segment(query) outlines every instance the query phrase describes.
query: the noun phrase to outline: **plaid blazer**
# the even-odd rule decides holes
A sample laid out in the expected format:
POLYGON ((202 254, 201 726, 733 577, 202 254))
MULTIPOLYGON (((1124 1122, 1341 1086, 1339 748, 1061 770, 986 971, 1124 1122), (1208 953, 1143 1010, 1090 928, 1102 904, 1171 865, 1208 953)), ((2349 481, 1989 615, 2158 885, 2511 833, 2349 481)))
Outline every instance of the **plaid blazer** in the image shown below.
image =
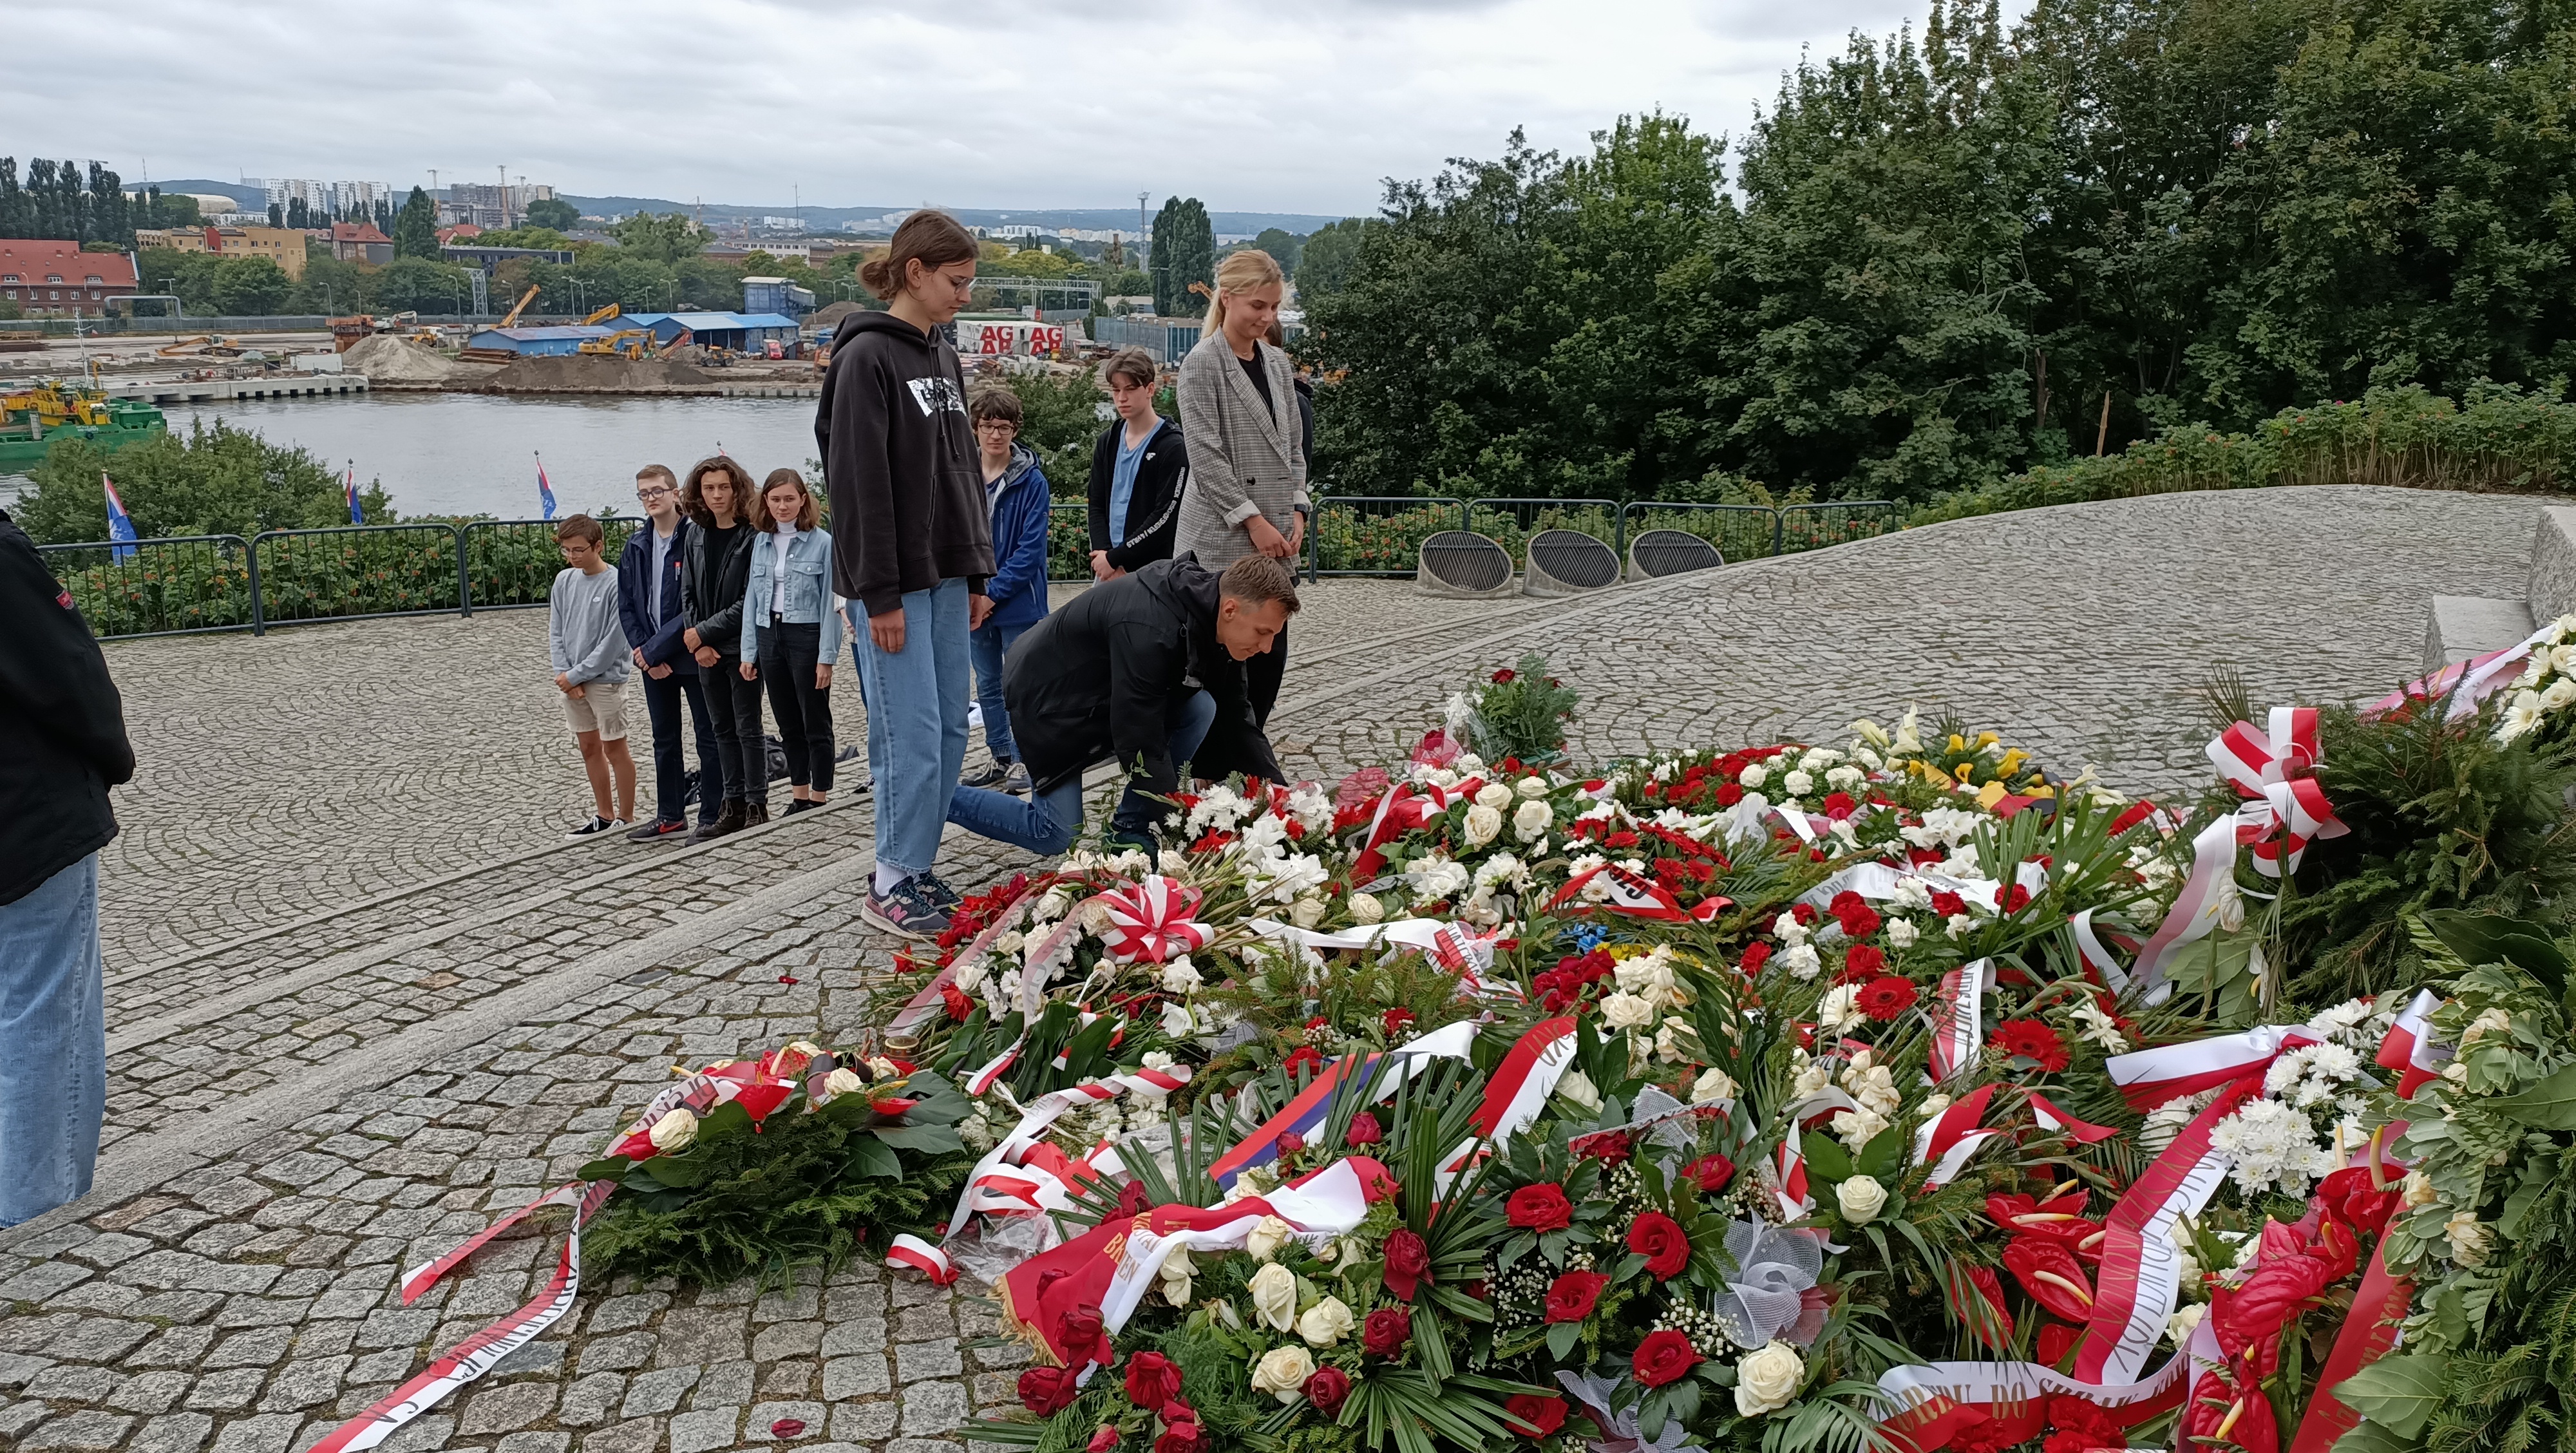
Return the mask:
POLYGON ((1264 342, 1255 345, 1270 385, 1267 408, 1222 334, 1205 337, 1183 361, 1177 388, 1182 431, 1190 452, 1190 479, 1182 500, 1174 551, 1194 553, 1202 566, 1214 573, 1254 551, 1245 524, 1257 512, 1284 536, 1291 532, 1296 511, 1308 503, 1301 414, 1287 355, 1264 342))

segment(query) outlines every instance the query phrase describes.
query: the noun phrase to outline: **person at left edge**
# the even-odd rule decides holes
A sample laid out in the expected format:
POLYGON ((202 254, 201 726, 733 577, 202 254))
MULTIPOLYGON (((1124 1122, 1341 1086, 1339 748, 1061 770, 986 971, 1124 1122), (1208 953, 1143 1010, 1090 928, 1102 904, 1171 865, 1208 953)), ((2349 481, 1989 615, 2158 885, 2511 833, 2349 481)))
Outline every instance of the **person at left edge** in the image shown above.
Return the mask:
POLYGON ((626 836, 635 841, 679 840, 689 831, 681 708, 685 704, 698 747, 698 823, 703 827, 717 820, 726 780, 716 754, 715 730, 694 658, 681 642, 684 618, 680 571, 694 524, 681 512, 677 478, 669 467, 654 463, 637 472, 636 496, 646 512, 649 526, 629 534, 618 564, 620 618, 642 683, 652 731, 656 779, 655 818, 632 829, 626 836))
POLYGON ((16 1225, 90 1191, 105 1101, 103 962, 98 926, 98 854, 118 833, 107 789, 131 781, 136 766, 116 689, 98 645, 68 592, 54 580, 25 533, 0 510, 0 705, 0 898, 0 1226, 16 1225))

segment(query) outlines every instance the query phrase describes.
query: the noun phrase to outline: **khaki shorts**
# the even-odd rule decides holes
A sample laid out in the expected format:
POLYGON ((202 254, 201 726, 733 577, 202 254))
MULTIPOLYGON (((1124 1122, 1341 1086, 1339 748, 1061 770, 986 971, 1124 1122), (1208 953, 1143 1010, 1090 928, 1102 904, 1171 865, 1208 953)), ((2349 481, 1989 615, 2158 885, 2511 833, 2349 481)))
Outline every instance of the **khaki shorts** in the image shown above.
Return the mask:
POLYGON ((594 681, 584 684, 584 696, 561 695, 567 719, 575 733, 596 732, 603 741, 622 740, 627 734, 623 703, 623 683, 594 681))

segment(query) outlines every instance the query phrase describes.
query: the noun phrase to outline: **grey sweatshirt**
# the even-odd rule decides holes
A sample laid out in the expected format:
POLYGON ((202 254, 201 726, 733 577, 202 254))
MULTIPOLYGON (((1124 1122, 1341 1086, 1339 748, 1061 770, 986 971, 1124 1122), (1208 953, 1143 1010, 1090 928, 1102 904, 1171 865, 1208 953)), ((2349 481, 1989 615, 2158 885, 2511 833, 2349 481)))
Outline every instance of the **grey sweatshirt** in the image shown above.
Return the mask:
POLYGON ((559 572, 550 589, 549 634, 553 670, 577 686, 594 682, 623 683, 629 676, 630 648, 624 636, 618 609, 618 571, 612 566, 590 576, 571 566, 559 572))

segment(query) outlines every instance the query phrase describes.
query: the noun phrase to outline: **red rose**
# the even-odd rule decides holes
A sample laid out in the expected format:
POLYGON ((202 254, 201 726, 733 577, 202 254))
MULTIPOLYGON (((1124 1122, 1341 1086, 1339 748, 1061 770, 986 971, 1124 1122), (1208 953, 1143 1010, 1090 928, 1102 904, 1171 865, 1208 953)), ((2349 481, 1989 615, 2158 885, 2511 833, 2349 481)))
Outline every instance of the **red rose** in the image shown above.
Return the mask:
POLYGON ((1411 1317, 1406 1311, 1394 1308, 1382 1308, 1369 1313, 1363 1324, 1363 1350, 1367 1355, 1388 1358, 1398 1356, 1410 1338, 1411 1317))
POLYGON ((1120 1188, 1117 1213, 1120 1218, 1131 1218, 1152 1209, 1150 1194, 1140 1181, 1130 1180, 1120 1188))
POLYGON ((1294 1082, 1302 1070, 1319 1070, 1324 1062, 1319 1050, 1310 1045, 1301 1045, 1283 1061, 1283 1068, 1294 1082))
POLYGON ((1383 1032, 1391 1037, 1404 1027, 1415 1023, 1417 1017, 1410 1009, 1400 1006, 1384 1011, 1381 1017, 1383 1032))
POLYGON ((1350 1393, 1351 1381, 1347 1374, 1337 1368, 1325 1367, 1314 1372, 1304 1385, 1303 1391, 1310 1402, 1320 1411, 1329 1416, 1338 1413, 1350 1393))
POLYGON ((1831 819, 1839 821, 1849 818, 1856 811, 1857 803, 1849 794, 1837 791, 1829 794, 1823 804, 1825 815, 1831 819))
POLYGON ((1774 950, 1767 942, 1756 941, 1745 948, 1740 963, 1741 971, 1749 977, 1758 974, 1774 950))
POLYGON ((1154 1453, 1204 1453, 1208 1445, 1196 1420, 1169 1423, 1166 1430, 1154 1443, 1154 1453))
POLYGON ((1510 1225, 1536 1231, 1552 1231, 1566 1228, 1570 1223, 1570 1202, 1560 1187, 1552 1183, 1540 1183, 1517 1188, 1507 1200, 1507 1215, 1510 1225))
POLYGON ((1735 1168, 1732 1162, 1722 1154, 1712 1153, 1689 1163, 1683 1172, 1694 1180, 1703 1194, 1714 1194, 1722 1190, 1729 1181, 1735 1168))
POLYGON ((1546 1293, 1546 1318, 1551 1323, 1579 1322, 1592 1315, 1602 1290, 1610 1280, 1606 1274, 1580 1270, 1569 1270, 1557 1276, 1546 1293))
POLYGON ((1306 1144, 1301 1134, 1291 1131, 1280 1135, 1276 1142, 1277 1152, 1282 1157, 1293 1156, 1303 1151, 1306 1144))
POLYGON ((1042 1417, 1048 1417, 1068 1406, 1078 1397, 1080 1391, 1071 1368, 1040 1366, 1025 1370, 1018 1379, 1017 1389, 1024 1406, 1042 1417))
POLYGON ((1883 976, 1872 981, 1860 989, 1855 1002, 1857 1008, 1872 1020, 1885 1022, 1897 1019, 1917 1002, 1919 995, 1917 987, 1907 979, 1895 976, 1883 976))
POLYGON ((1081 1306, 1060 1313, 1057 1326, 1057 1341, 1062 1352, 1078 1366, 1085 1354, 1091 1354, 1091 1360, 1106 1362, 1110 1360, 1102 1315, 1097 1306, 1081 1306))
POLYGON ((1843 978, 1843 982, 1862 982, 1882 974, 1885 964, 1885 956, 1883 951, 1870 944, 1854 944, 1847 950, 1843 978))
POLYGON ((1131 1358, 1125 1377, 1125 1389, 1132 1403, 1138 1407, 1157 1408, 1175 1399, 1181 1388, 1180 1370, 1159 1352, 1140 1351, 1131 1358))
POLYGON ((1505 1409, 1508 1416, 1516 1425, 1513 1430, 1523 1437, 1535 1439, 1555 1433, 1562 1425, 1567 1414, 1567 1405, 1561 1397, 1520 1394, 1507 1399, 1505 1409))
POLYGON ((1495 670, 1490 679, 1495 684, 1508 684, 1516 680, 1516 672, 1509 668, 1495 670))
POLYGON ((1632 1356, 1632 1368, 1639 1382, 1649 1387, 1660 1387, 1684 1377, 1702 1360, 1684 1333, 1667 1329, 1649 1333, 1640 1343, 1632 1356))
POLYGON ((1646 1258, 1646 1268, 1656 1279, 1667 1279, 1679 1273, 1688 1263, 1692 1251, 1686 1233, 1676 1221, 1660 1212, 1648 1211, 1640 1214, 1629 1230, 1626 1243, 1629 1250, 1646 1258))
POLYGON ((2044 1072, 2064 1071, 2072 1060, 2062 1036, 2055 1028, 2040 1020, 2023 1018, 2003 1021, 1991 1034, 1988 1043, 2013 1055, 2030 1059, 2044 1072))
POLYGON ((1399 1228, 1389 1234, 1383 1248, 1385 1285, 1401 1300, 1411 1301, 1419 1281, 1428 1277, 1430 1266, 1427 1244, 1419 1234, 1407 1228, 1399 1228))
POLYGON ((1116 1426, 1104 1424, 1096 1430, 1087 1447, 1087 1453, 1108 1453, 1118 1447, 1121 1440, 1116 1426))
POLYGON ((1629 1136, 1623 1132, 1612 1131, 1581 1137, 1570 1143, 1569 1147, 1578 1158, 1597 1159, 1608 1165, 1624 1164, 1631 1158, 1633 1146, 1629 1136))
POLYGON ((1354 1149, 1382 1143, 1384 1137, 1382 1128, 1374 1115, 1368 1111, 1354 1114, 1347 1132, 1346 1143, 1354 1149))

